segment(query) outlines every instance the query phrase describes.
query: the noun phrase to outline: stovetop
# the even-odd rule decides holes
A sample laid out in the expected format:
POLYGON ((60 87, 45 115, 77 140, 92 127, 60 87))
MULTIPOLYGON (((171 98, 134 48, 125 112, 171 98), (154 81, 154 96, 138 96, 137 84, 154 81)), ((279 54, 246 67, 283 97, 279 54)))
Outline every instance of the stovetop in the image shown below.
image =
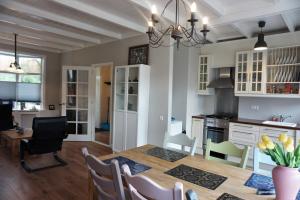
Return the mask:
POLYGON ((221 119, 226 120, 230 120, 236 117, 236 115, 227 113, 220 113, 218 114, 206 115, 206 118, 221 119))

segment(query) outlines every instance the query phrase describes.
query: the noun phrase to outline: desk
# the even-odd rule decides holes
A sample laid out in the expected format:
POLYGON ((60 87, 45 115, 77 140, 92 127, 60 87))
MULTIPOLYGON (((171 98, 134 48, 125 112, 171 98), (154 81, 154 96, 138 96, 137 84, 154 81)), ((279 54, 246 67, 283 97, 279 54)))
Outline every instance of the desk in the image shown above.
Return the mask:
POLYGON ((21 134, 17 133, 17 131, 13 129, 13 130, 4 131, 0 131, 1 142, 4 142, 4 146, 9 148, 12 155, 15 156, 19 155, 19 149, 20 141, 23 139, 31 139, 32 135, 32 130, 28 129, 25 129, 23 134, 21 134))
MULTIPOLYGON (((118 156, 122 156, 126 157, 135 161, 152 167, 151 169, 146 171, 140 174, 147 176, 162 186, 169 188, 174 187, 174 182, 182 182, 184 187, 184 191, 191 189, 195 191, 200 199, 211 200, 215 200, 224 193, 228 193, 247 200, 272 200, 276 197, 272 196, 262 196, 256 195, 256 189, 244 186, 244 184, 248 179, 252 173, 252 171, 236 167, 215 162, 216 161, 209 161, 202 158, 203 157, 198 155, 194 156, 188 156, 182 159, 175 162, 171 162, 165 161, 155 157, 147 155, 144 152, 153 147, 155 147, 151 145, 146 145, 141 147, 114 154, 98 157, 102 160, 118 156), (214 190, 207 189, 199 186, 168 175, 163 173, 181 164, 184 164, 193 167, 224 176, 228 178, 227 180, 214 190)), ((90 177, 89 179, 89 192, 90 190, 89 198, 92 199, 94 194, 94 190, 90 177)))

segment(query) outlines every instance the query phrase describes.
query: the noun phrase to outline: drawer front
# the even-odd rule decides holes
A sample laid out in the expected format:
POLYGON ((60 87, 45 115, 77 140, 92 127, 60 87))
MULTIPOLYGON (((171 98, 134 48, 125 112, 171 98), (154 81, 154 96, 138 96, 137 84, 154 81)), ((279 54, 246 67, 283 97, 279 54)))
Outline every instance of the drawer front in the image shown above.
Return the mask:
POLYGON ((261 137, 263 135, 267 135, 271 137, 276 137, 276 138, 282 133, 284 133, 288 135, 293 137, 295 136, 295 132, 294 130, 284 129, 279 128, 267 127, 261 127, 260 129, 260 133, 261 137))
POLYGON ((253 132, 245 130, 233 129, 231 129, 229 135, 229 139, 232 140, 238 141, 242 141, 253 144, 257 142, 259 138, 259 132, 253 132))
POLYGON ((258 132, 259 130, 259 126, 252 125, 239 123, 230 123, 230 129, 232 129, 249 132, 258 132))

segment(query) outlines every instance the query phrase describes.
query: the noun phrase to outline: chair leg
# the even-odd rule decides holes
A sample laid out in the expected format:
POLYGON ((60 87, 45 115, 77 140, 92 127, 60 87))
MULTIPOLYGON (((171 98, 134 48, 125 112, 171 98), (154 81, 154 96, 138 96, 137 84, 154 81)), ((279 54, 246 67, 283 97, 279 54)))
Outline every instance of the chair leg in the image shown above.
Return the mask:
POLYGON ((57 154, 57 152, 54 152, 53 155, 55 160, 61 164, 62 166, 67 165, 67 162, 60 158, 57 154))
MULTIPOLYGON (((58 156, 56 152, 54 152, 53 155, 54 159, 59 163, 57 164, 56 164, 44 167, 32 169, 32 168, 28 166, 24 159, 24 157, 23 155, 23 159, 21 159, 21 165, 26 171, 27 172, 29 173, 43 170, 52 168, 56 167, 63 166, 67 165, 67 162, 66 162, 58 156)), ((21 158, 21 156, 19 157, 21 158)))

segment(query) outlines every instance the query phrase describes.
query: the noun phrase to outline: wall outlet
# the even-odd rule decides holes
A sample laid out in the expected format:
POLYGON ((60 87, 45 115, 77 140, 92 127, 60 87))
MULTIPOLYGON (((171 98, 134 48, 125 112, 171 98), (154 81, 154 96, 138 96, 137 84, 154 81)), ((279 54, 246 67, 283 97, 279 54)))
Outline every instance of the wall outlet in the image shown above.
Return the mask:
POLYGON ((160 118, 161 121, 165 120, 164 119, 163 115, 161 115, 160 118))
POLYGON ((259 105, 251 105, 251 110, 255 110, 258 111, 259 109, 259 105))

